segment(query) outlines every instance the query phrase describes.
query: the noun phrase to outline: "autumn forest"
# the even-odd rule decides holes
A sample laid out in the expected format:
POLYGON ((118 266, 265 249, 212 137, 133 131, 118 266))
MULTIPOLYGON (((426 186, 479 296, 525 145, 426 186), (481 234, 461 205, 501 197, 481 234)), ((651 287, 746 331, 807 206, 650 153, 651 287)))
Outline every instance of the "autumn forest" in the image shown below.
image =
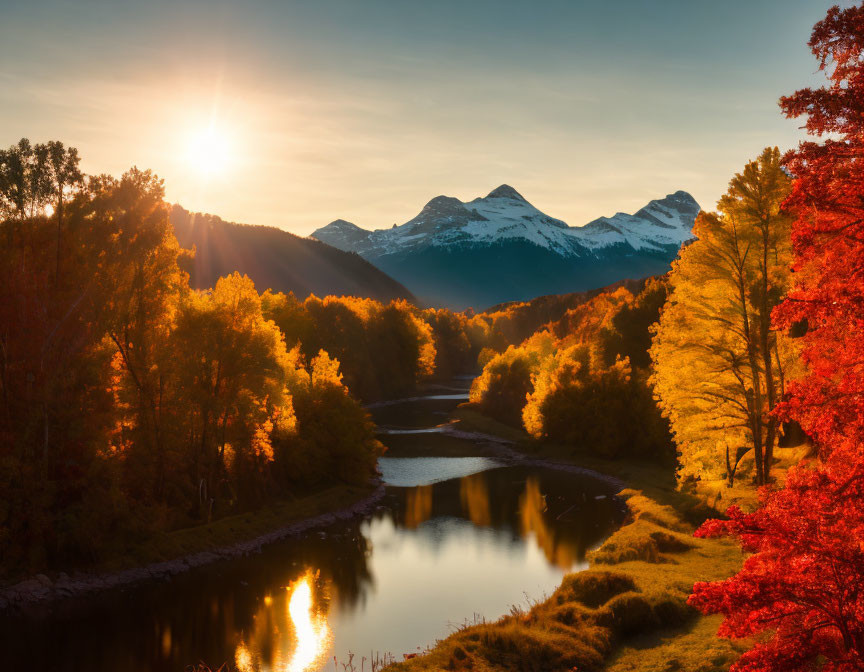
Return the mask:
POLYGON ((0 151, 0 620, 17 668, 110 670, 474 670, 824 672, 864 671, 864 4, 832 8, 813 28, 809 44, 822 83, 781 97, 780 110, 810 136, 786 152, 771 139, 731 176, 715 207, 703 206, 666 274, 625 276, 614 285, 462 310, 423 300, 352 253, 287 238, 240 225, 181 210, 197 242, 182 248, 175 226, 179 212, 156 173, 136 166, 119 175, 85 173, 86 153, 59 140, 20 140, 0 151), (276 245, 312 265, 324 254, 348 282, 373 289, 317 296, 279 272, 276 245), (114 649, 92 635, 94 622, 117 615, 114 649), (251 280, 252 249, 266 259, 269 287, 251 280), (193 284, 204 263, 225 273, 208 287, 193 284), (37 653, 45 626, 66 633, 37 653), (216 249, 216 230, 236 237, 216 249), (249 244, 231 257, 232 244, 249 244))

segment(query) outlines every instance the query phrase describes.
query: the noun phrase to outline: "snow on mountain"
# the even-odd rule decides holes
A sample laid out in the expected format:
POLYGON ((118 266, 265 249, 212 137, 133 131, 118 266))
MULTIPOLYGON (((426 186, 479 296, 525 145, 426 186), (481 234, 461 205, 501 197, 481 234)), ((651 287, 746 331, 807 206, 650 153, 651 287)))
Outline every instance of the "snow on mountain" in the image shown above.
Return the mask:
POLYGON ((564 258, 594 256, 612 249, 627 249, 640 252, 661 252, 678 247, 692 237, 692 226, 700 205, 687 193, 682 190, 651 202, 634 214, 618 213, 611 217, 602 217, 581 227, 573 227, 540 211, 509 185, 501 185, 486 196, 466 202, 451 197, 439 196, 429 201, 418 215, 404 224, 392 228, 369 231, 343 220, 337 220, 314 232, 312 236, 338 248, 356 252, 370 260, 397 254, 408 254, 429 248, 445 248, 484 247, 512 241, 529 243, 564 258))
POLYGON ((681 245, 692 237, 692 227, 700 206, 683 190, 653 201, 633 214, 620 213, 595 220, 581 227, 573 227, 538 210, 513 188, 503 184, 485 196, 465 202, 443 195, 430 200, 415 218, 389 229, 369 231, 340 219, 314 232, 312 236, 341 250, 354 251, 396 279, 428 303, 460 309, 470 306, 481 307, 514 300, 527 300, 540 295, 582 291, 604 286, 626 278, 640 278, 667 272, 681 245))

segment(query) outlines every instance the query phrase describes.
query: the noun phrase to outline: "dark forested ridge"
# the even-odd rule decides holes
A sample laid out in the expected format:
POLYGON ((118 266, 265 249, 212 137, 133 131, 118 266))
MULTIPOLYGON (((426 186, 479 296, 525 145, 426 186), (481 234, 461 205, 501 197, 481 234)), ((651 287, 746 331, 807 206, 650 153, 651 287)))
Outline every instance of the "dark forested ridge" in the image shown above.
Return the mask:
POLYGON ((564 258, 532 243, 516 240, 480 246, 476 245, 450 248, 432 247, 407 254, 394 254, 373 259, 374 263, 384 271, 406 283, 418 296, 434 305, 442 305, 453 309, 478 308, 508 300, 526 301, 541 294, 560 294, 585 291, 611 284, 624 277, 639 278, 665 273, 677 253, 677 247, 669 246, 661 251, 633 251, 622 245, 595 256, 564 258))
POLYGON ((181 265, 190 275, 190 285, 197 289, 213 287, 218 279, 235 271, 249 276, 258 288, 292 293, 303 298, 310 295, 346 295, 385 301, 414 298, 408 289, 356 254, 342 251, 315 239, 303 238, 274 227, 247 225, 227 222, 213 215, 190 212, 175 204, 170 210, 170 219, 179 243, 184 248, 196 248, 195 257, 183 259, 181 265))

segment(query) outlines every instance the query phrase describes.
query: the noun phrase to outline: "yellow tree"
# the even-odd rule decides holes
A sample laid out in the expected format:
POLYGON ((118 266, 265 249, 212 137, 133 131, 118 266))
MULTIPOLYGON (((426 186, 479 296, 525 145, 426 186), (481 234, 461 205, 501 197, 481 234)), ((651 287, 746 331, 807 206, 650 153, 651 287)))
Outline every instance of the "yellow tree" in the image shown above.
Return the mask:
POLYGON ((213 291, 191 293, 180 305, 170 344, 175 356, 175 376, 173 405, 181 414, 182 434, 187 440, 186 454, 191 456, 198 490, 205 505, 216 497, 220 485, 231 486, 228 470, 248 476, 259 466, 273 460, 270 436, 275 424, 287 420, 293 424, 293 412, 287 387, 295 371, 296 357, 287 352, 282 334, 276 325, 263 317, 260 297, 249 277, 234 274, 219 279, 213 291))
POLYGON ((480 411, 506 423, 516 426, 522 424, 522 411, 533 388, 535 375, 542 363, 550 360, 561 344, 552 333, 545 329, 538 332, 518 346, 510 346, 502 353, 494 355, 484 366, 482 373, 472 382, 470 393, 470 401, 478 407, 480 411))
POLYGON ((413 391, 420 381, 432 375, 435 371, 436 353, 435 339, 432 328, 423 318, 422 313, 403 300, 385 305, 371 299, 329 296, 321 300, 313 295, 301 303, 293 296, 266 292, 262 298, 265 314, 281 328, 289 345, 299 344, 302 352, 310 362, 320 350, 325 350, 339 361, 345 384, 353 395, 366 401, 397 396, 413 391))
POLYGON ((718 201, 718 213, 700 213, 693 230, 697 240, 683 249, 670 274, 672 291, 662 311, 650 352, 654 367, 653 386, 662 411, 669 419, 680 457, 680 478, 719 477, 722 473, 732 485, 739 461, 752 450, 755 465, 754 482, 760 484, 768 483, 778 431, 777 421, 771 412, 781 398, 792 359, 788 342, 770 327, 770 313, 788 288, 790 259, 790 218, 779 210, 790 188, 790 181, 781 168, 779 150, 770 147, 731 180, 727 193, 718 201))
MULTIPOLYGON (((349 483, 365 483, 376 470, 377 456, 383 453, 384 447, 375 437, 375 427, 366 410, 349 393, 342 381, 339 361, 321 349, 306 367, 295 368, 288 385, 292 398, 292 407, 296 424, 290 431, 279 431, 274 435, 277 467, 286 485, 302 481, 307 485, 330 481, 334 478, 349 483)), ((299 357, 299 350, 295 349, 290 354, 291 358, 299 357)), ((299 366, 299 359, 295 359, 295 366, 299 366)))
MULTIPOLYGON (((590 349, 586 346, 578 344, 556 349, 538 363, 536 370, 531 376, 532 390, 527 396, 522 412, 523 425, 528 433, 539 439, 547 436, 546 423, 543 405, 548 398, 565 387, 576 386, 585 382, 590 377, 590 349)), ((582 431, 582 426, 574 426, 575 431, 582 431)), ((577 425, 570 419, 570 425, 577 425)))

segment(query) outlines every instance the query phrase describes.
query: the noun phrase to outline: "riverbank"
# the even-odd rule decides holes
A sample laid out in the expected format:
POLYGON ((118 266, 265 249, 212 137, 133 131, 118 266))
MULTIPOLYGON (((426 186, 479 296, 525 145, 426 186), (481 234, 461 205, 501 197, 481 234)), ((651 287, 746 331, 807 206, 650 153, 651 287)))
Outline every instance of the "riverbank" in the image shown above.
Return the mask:
POLYGON ((288 502, 281 502, 255 511, 222 518, 211 523, 156 535, 140 545, 114 556, 95 568, 68 574, 61 572, 54 575, 39 574, 0 588, 0 609, 20 609, 67 600, 84 598, 99 592, 151 581, 163 581, 192 569, 218 561, 258 553, 265 545, 370 512, 384 495, 384 485, 376 482, 366 487, 340 485, 288 502))
POLYGON ((463 432, 499 440, 499 452, 519 460, 564 468, 589 469, 619 480, 630 514, 628 522, 589 555, 588 570, 568 575, 553 595, 527 609, 516 609, 497 622, 477 624, 460 630, 433 646, 427 654, 395 665, 393 670, 564 670, 628 672, 663 670, 715 671, 726 670, 746 646, 716 637, 720 617, 705 617, 685 604, 695 581, 718 580, 732 575, 744 560, 737 544, 725 539, 695 539, 692 534, 699 522, 718 513, 702 499, 676 491, 673 470, 633 461, 608 461, 573 455, 570 449, 533 442, 520 430, 505 426, 464 407, 455 414, 458 421, 448 432, 463 432))

